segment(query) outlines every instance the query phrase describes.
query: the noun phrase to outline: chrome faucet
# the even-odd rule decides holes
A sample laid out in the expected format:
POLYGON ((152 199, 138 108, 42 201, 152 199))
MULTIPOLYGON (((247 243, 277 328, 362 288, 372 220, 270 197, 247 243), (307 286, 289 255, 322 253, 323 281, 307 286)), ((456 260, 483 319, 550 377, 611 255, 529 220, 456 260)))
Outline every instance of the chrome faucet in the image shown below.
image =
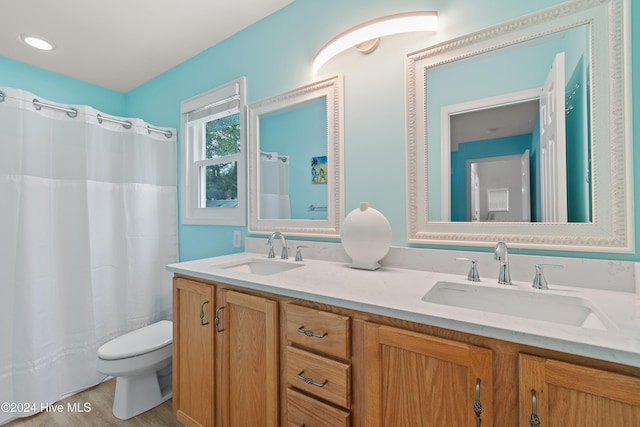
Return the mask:
POLYGON ((503 242, 498 242, 495 248, 494 255, 495 260, 500 263, 498 281, 499 284, 507 285, 511 285, 510 273, 508 259, 508 250, 507 245, 503 242))
POLYGON ((288 255, 287 244, 286 239, 284 234, 278 231, 272 233, 268 240, 267 244, 269 245, 269 249, 268 258, 275 258, 273 247, 273 239, 279 237, 281 241, 282 245, 281 259, 288 259, 288 255))

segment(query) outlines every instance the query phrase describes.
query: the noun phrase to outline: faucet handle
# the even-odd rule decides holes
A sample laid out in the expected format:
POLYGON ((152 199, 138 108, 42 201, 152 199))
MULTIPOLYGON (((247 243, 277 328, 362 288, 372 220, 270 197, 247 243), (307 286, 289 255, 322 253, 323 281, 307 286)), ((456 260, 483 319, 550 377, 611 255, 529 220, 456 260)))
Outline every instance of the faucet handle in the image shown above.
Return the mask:
POLYGON ((297 251, 295 257, 295 261, 303 261, 302 252, 302 248, 309 248, 309 246, 300 245, 302 246, 297 246, 297 251))
POLYGON ((532 287, 536 289, 540 289, 544 290, 549 289, 548 286, 547 281, 544 275, 543 270, 545 268, 558 268, 560 269, 565 268, 561 265, 555 264, 535 264, 536 273, 533 282, 532 287))
POLYGON ((275 255, 273 247, 273 242, 271 238, 270 237, 266 243, 269 247, 268 258, 275 258, 275 255))
POLYGON ((460 257, 462 258, 456 258, 456 260, 464 261, 468 261, 472 263, 471 264, 470 269, 468 273, 467 280, 474 282, 476 282, 480 281, 480 277, 477 268, 477 260, 475 259, 460 257))

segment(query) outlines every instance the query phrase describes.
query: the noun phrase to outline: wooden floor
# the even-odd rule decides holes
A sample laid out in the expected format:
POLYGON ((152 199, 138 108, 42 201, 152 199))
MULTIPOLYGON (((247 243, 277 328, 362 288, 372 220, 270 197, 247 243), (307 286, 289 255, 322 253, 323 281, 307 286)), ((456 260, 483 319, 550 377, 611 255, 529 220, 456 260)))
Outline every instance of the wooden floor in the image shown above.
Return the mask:
POLYGON ((74 395, 55 404, 62 405, 63 411, 59 413, 45 412, 26 418, 19 419, 5 425, 4 427, 63 427, 81 426, 85 427, 100 426, 124 426, 128 427, 139 426, 149 427, 182 426, 182 424, 175 420, 172 415, 172 401, 168 400, 161 405, 135 417, 125 421, 115 418, 112 413, 112 407, 115 388, 115 378, 92 388, 74 395), (76 410, 85 408, 89 410, 82 412, 76 410))

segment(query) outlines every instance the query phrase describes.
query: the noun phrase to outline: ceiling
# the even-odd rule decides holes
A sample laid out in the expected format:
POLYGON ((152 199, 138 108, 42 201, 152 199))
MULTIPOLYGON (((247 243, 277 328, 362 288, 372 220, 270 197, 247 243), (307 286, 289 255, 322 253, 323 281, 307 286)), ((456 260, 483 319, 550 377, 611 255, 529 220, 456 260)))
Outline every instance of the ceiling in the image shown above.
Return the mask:
POLYGON ((85 0, 0 0, 0 14, 2 21, 0 28, 0 55, 116 91, 125 93, 269 15, 294 0, 111 0, 107 1, 85 0), (39 35, 55 45, 52 51, 37 51, 20 40, 21 33, 39 35))
POLYGON ((538 120, 539 110, 539 99, 526 102, 513 103, 469 112, 452 115, 450 119, 450 133, 451 151, 458 151, 458 144, 466 142, 501 138, 532 133, 534 126, 538 120))

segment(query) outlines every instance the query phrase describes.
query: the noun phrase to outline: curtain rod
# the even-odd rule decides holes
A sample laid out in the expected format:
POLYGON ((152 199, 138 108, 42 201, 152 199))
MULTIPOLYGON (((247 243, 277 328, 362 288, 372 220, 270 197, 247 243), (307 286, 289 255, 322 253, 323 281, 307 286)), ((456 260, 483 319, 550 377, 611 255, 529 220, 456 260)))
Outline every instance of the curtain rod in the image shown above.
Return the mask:
POLYGON ((124 129, 129 129, 132 127, 132 123, 129 121, 125 121, 100 115, 101 114, 97 114, 97 119, 100 124, 104 121, 106 121, 122 125, 124 129))
MULTIPOLYGON (((76 108, 70 108, 42 102, 34 98, 33 101, 34 108, 39 111, 43 107, 45 107, 66 112, 69 117, 73 118, 77 117, 78 111, 76 108)), ((104 121, 120 124, 126 129, 131 129, 132 125, 131 121, 126 121, 113 118, 99 114, 95 115, 100 125, 104 121)), ((170 138, 174 135, 172 131, 158 128, 147 125, 147 129, 148 133, 155 132, 164 134, 166 138, 170 138)), ((4 93, 0 92, 1 94, 0 98, 1 98, 0 102, 4 101, 4 93)))
POLYGON ((173 135, 172 131, 153 127, 149 125, 147 125, 147 129, 148 133, 155 132, 164 134, 166 138, 171 138, 173 135))
MULTIPOLYGON (((270 161, 272 158, 272 154, 266 152, 262 152, 261 150, 260 155, 267 157, 270 161)), ((287 161, 287 157, 285 156, 278 156, 277 158, 283 162, 284 163, 288 162, 287 161)))
POLYGON ((64 107, 52 104, 45 103, 38 100, 38 99, 34 98, 32 102, 33 102, 34 108, 38 111, 43 107, 45 107, 57 110, 66 112, 69 117, 73 118, 77 117, 77 113, 78 113, 77 109, 73 108, 64 107))

